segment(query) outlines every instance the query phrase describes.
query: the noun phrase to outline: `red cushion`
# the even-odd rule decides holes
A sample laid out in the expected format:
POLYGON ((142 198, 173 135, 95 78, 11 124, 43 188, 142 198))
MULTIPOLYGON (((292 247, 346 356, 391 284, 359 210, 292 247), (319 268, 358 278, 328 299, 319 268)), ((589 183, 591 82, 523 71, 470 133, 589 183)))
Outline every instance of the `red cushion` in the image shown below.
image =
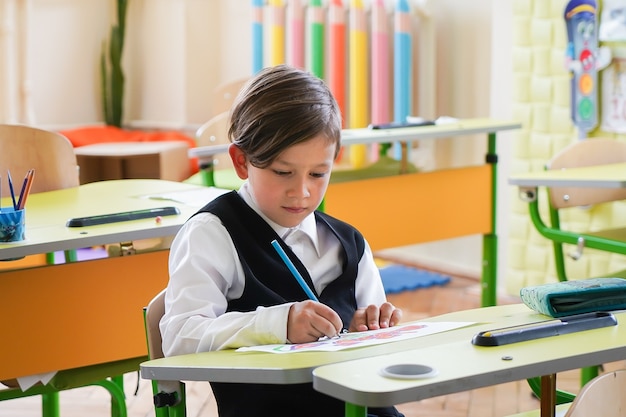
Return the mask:
MULTIPOLYGON (((168 141, 185 141, 191 149, 196 146, 196 141, 192 138, 184 134, 173 131, 164 131, 148 132, 137 130, 127 130, 112 126, 92 126, 80 128, 60 131, 60 133, 68 138, 74 147, 111 142, 145 142, 168 141)), ((190 159, 191 172, 196 174, 198 167, 196 158, 190 159)))

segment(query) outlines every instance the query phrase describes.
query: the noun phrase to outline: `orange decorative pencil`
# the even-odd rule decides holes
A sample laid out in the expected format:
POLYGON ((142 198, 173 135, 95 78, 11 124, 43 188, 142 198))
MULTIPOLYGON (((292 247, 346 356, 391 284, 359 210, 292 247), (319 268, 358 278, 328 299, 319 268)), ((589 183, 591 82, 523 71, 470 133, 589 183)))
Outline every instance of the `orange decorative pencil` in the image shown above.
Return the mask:
POLYGON ((329 6, 329 13, 328 17, 329 21, 328 37, 329 59, 327 82, 340 108, 342 114, 342 118, 345 126, 346 114, 346 39, 345 11, 342 0, 332 0, 329 6))

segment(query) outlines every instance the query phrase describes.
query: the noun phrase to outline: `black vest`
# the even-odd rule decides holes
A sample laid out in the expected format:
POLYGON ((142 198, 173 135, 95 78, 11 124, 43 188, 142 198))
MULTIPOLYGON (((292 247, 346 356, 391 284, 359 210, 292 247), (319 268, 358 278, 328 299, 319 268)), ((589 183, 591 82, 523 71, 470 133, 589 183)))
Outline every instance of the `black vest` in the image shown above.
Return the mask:
MULTIPOLYGON (((278 241, 314 293, 315 291, 311 278, 303 264, 268 224, 233 191, 217 198, 198 211, 212 213, 220 219, 232 238, 245 274, 245 286, 241 298, 228 301, 227 311, 253 311, 259 306, 269 306, 308 299, 306 295, 271 244, 274 239, 278 241)), ((340 401, 315 391, 310 383, 284 385, 268 384, 212 383, 213 392, 216 398, 220 417, 286 416, 344 416, 344 404, 340 401)), ((317 296, 319 301, 329 306, 340 315, 344 326, 348 327, 356 308, 355 287, 358 265, 364 251, 364 240, 361 234, 351 226, 321 212, 315 212, 316 221, 328 227, 339 240, 343 249, 342 274, 333 281, 317 296)))

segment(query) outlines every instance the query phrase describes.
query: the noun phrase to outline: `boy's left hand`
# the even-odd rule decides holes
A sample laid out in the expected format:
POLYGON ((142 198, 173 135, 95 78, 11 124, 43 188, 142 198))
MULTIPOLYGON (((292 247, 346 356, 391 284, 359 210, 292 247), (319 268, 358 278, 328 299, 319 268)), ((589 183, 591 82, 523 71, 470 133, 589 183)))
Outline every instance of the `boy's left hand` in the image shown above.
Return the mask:
POLYGON ((378 329, 392 327, 396 325, 401 321, 402 315, 401 309, 395 308, 390 302, 385 302, 379 307, 375 305, 370 305, 366 308, 358 309, 355 313, 350 324, 349 331, 354 332, 378 329))

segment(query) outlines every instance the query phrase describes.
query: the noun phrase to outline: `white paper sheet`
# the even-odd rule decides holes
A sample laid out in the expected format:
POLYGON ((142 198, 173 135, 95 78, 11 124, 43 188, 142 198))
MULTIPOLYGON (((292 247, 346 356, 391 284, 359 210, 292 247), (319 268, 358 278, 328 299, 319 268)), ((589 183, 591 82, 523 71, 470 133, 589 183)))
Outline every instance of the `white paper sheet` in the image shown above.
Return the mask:
POLYGON ((257 351, 275 353, 288 353, 318 351, 336 351, 386 343, 413 338, 446 331, 467 326, 474 324, 473 322, 415 322, 390 328, 360 332, 342 334, 341 336, 329 339, 321 339, 316 342, 297 344, 278 344, 243 347, 236 350, 239 352, 257 351))

